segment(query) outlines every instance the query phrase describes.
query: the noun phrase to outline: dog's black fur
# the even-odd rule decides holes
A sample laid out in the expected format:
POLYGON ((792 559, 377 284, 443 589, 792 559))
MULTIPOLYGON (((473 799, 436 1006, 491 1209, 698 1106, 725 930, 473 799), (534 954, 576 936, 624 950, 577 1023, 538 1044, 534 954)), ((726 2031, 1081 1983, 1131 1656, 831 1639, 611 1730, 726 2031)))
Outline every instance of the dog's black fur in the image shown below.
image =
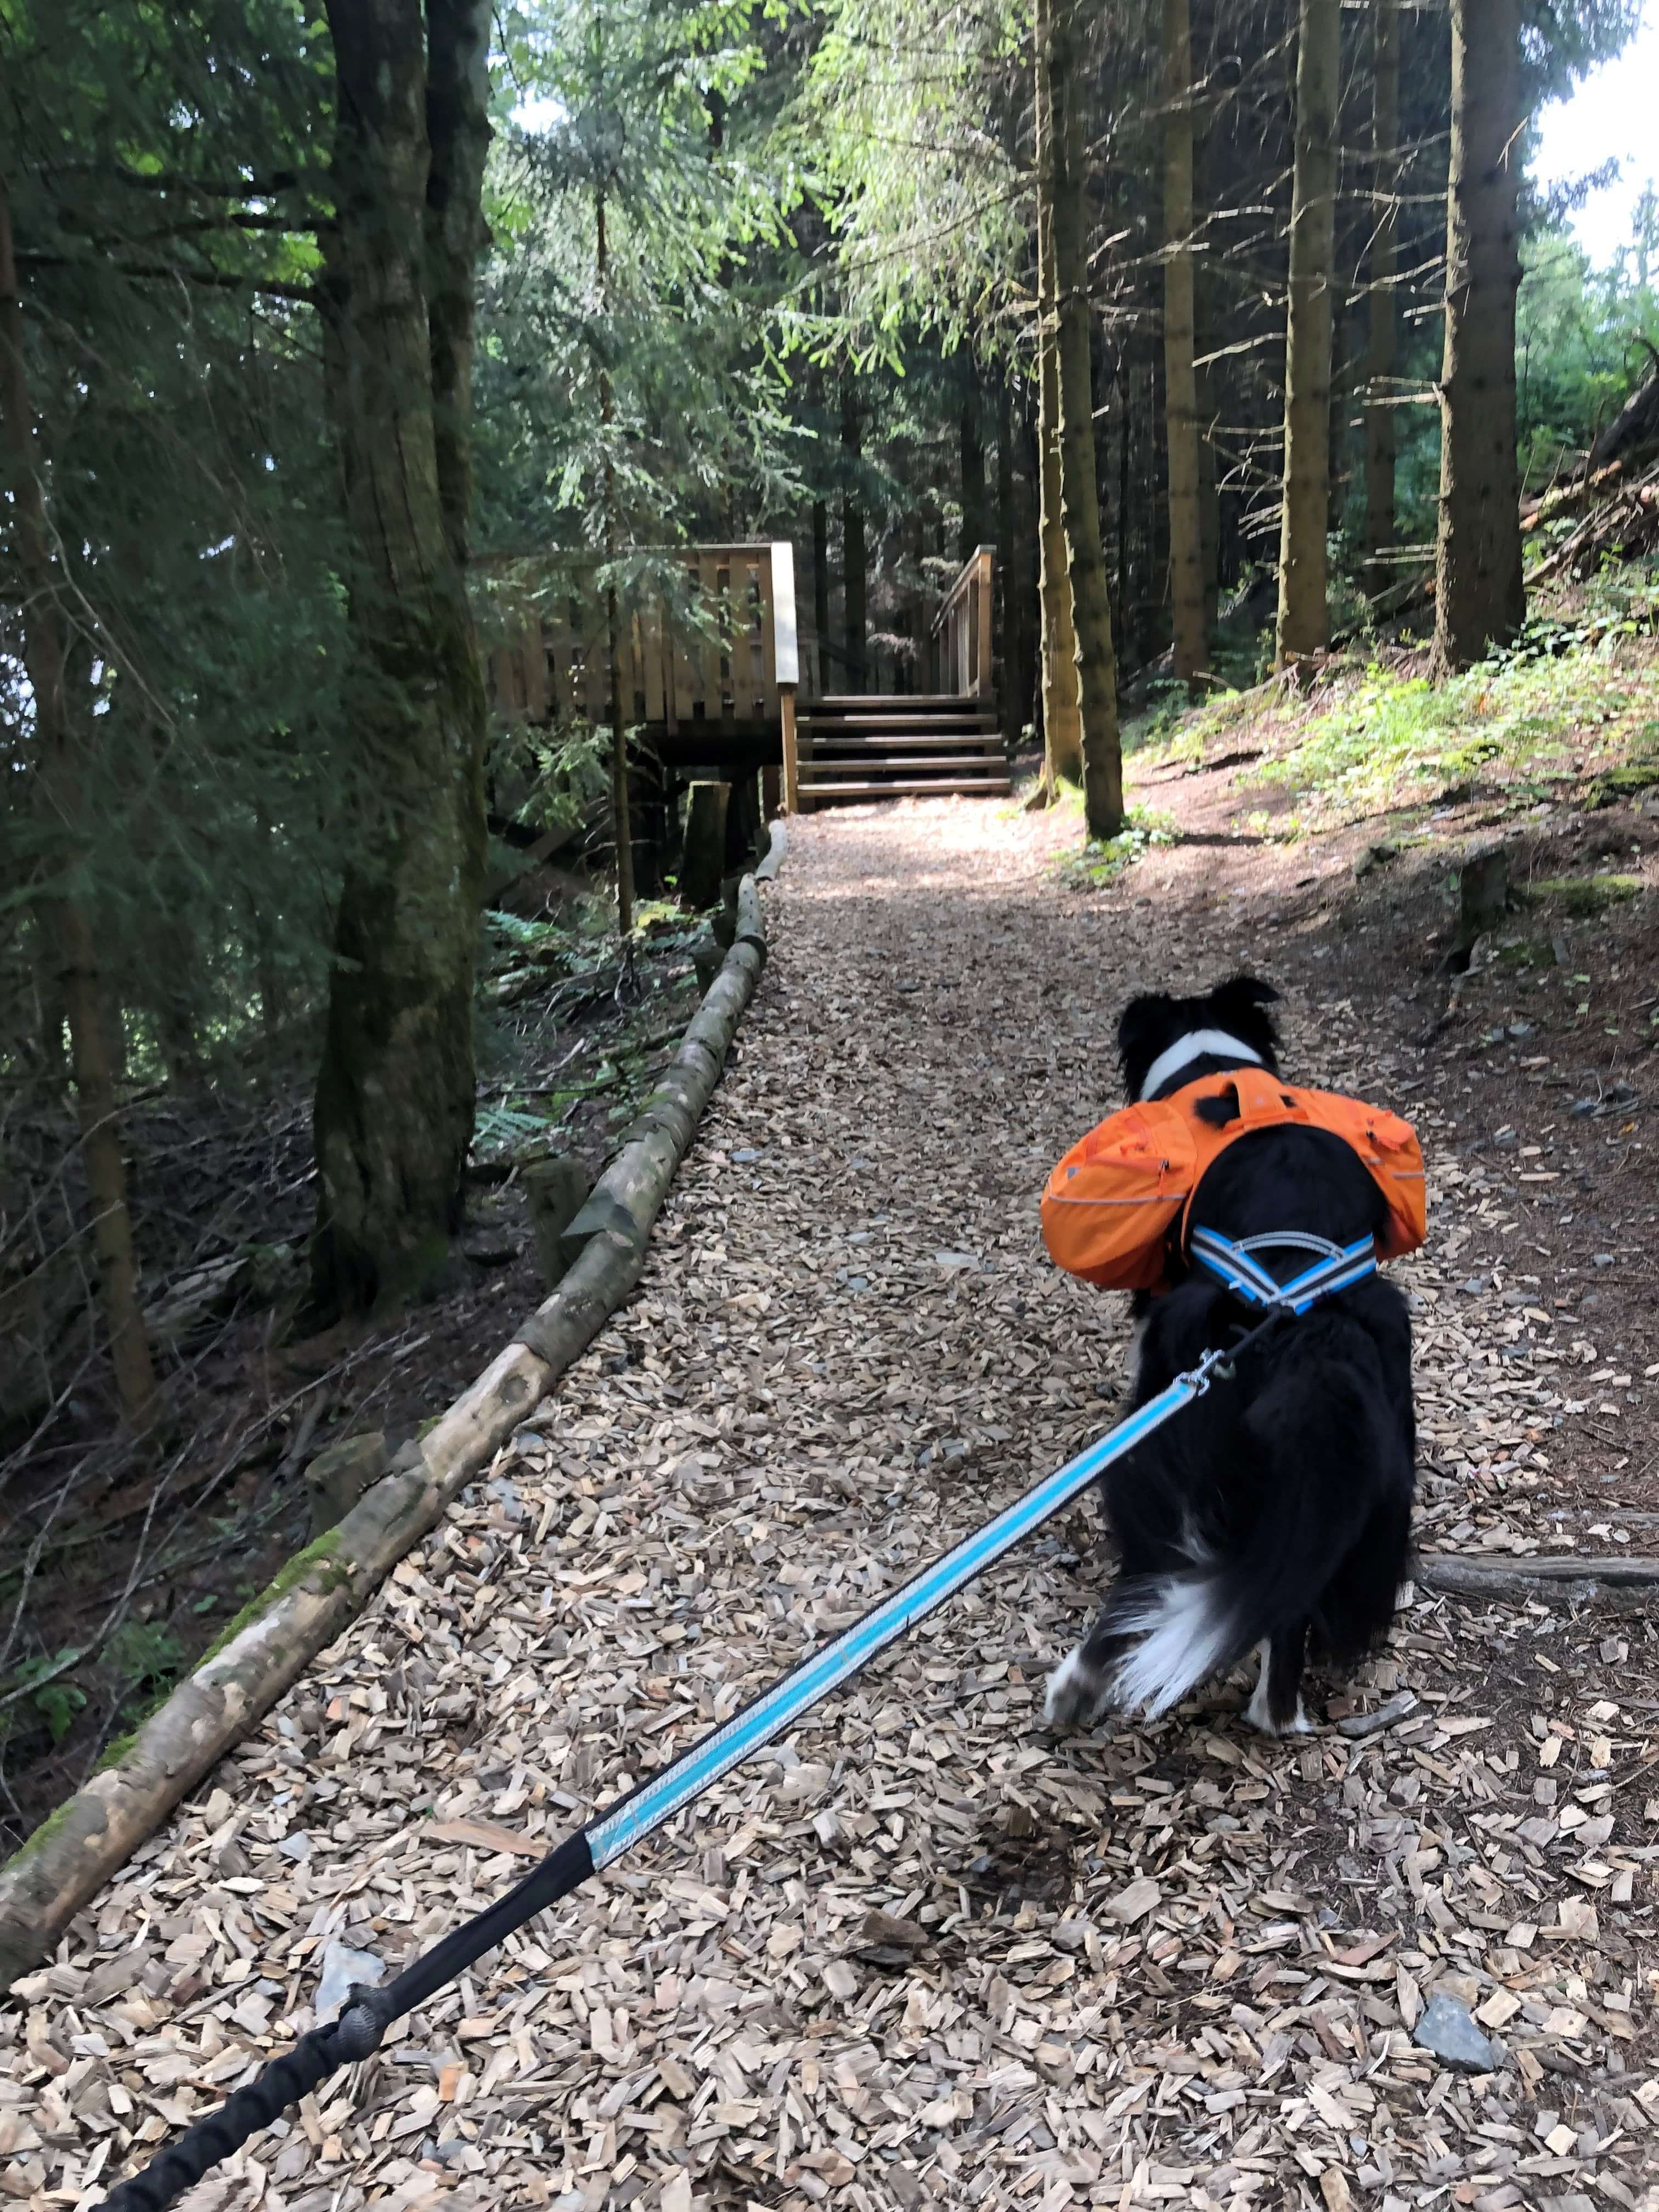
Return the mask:
MULTIPOLYGON (((1139 1705, 1158 1712, 1261 1644, 1263 1667, 1249 1717, 1273 1735, 1304 1728, 1299 1689, 1307 1648, 1350 1664, 1388 1630, 1408 1560, 1415 1451, 1409 1322, 1403 1297, 1376 1275, 1279 1327, 1240 1359, 1235 1381, 1219 1381, 1103 1477, 1105 1508, 1121 1550, 1122 1571, 1089 1636, 1049 1678, 1048 1716, 1054 1725, 1086 1724, 1115 1705, 1139 1705)), ((1343 1245, 1383 1228, 1387 1209, 1375 1182, 1349 1146, 1332 1133, 1285 1124, 1240 1138, 1217 1158, 1198 1188, 1190 1221, 1237 1240, 1275 1230, 1304 1230, 1343 1245)), ((1279 1073, 1271 985, 1239 975, 1203 997, 1139 996, 1118 1024, 1119 1050, 1128 1096, 1138 1100, 1148 1071, 1171 1042, 1206 1028, 1227 1032, 1279 1073)), ((1187 1272, 1176 1258, 1176 1288, 1143 1304, 1136 1407, 1260 1318, 1201 1269, 1187 1272)), ((1242 1054, 1206 1054, 1181 1067, 1158 1095, 1246 1061, 1242 1054)), ((1308 1262, 1289 1253, 1263 1255, 1285 1275, 1308 1262)))

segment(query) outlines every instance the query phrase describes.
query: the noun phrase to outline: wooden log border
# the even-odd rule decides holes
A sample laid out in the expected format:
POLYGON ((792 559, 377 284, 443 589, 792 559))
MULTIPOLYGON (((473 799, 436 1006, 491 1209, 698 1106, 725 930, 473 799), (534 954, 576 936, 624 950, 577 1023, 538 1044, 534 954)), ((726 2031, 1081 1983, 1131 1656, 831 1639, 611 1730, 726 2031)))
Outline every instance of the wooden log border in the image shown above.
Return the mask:
POLYGON ((1659 1558, 1616 1553, 1596 1555, 1566 1554, 1485 1556, 1428 1552, 1414 1556, 1412 1577, 1425 1587, 1448 1594, 1473 1597, 1521 1592, 1537 1594, 1552 1589, 1564 1595, 1589 1589, 1659 1589, 1659 1558))
POLYGON ((97 1773, 35 1830, 0 1871, 0 1988, 40 1965, 71 1919, 353 1620, 397 1562, 434 1527, 601 1330, 641 1277, 653 1224, 708 1102, 764 963, 766 947, 754 878, 740 884, 737 936, 678 1048, 571 1230, 586 1238, 565 1277, 504 1350, 418 1443, 410 1443, 342 1522, 294 1557, 154 1714, 108 1754, 97 1773))

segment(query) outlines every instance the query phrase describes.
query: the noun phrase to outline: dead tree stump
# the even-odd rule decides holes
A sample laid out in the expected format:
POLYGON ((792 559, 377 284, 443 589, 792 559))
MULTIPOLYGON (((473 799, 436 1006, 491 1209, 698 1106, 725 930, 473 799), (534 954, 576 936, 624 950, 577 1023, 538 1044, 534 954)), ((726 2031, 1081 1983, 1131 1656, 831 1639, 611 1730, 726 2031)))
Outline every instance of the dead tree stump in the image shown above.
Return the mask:
POLYGON ((561 1281, 577 1254, 566 1246, 565 1234, 588 1197, 589 1185, 587 1173, 579 1160, 562 1156, 531 1162, 522 1172, 539 1269, 550 1291, 561 1281))
POLYGON ((385 1437, 382 1432, 370 1432, 345 1438, 320 1452, 306 1468, 304 1479, 309 1503, 311 1532, 313 1540, 337 1525, 355 1506, 366 1490, 385 1474, 391 1462, 385 1437))
POLYGON ((750 869, 760 851, 763 827, 759 773, 756 770, 728 770, 730 794, 726 824, 725 875, 741 875, 750 869))
POLYGON ((1509 893, 1509 862, 1506 849, 1502 845, 1491 845, 1474 850, 1466 858, 1459 872, 1459 910, 1457 950, 1467 954, 1480 937, 1500 926, 1507 913, 1509 893))
POLYGON ((681 902, 694 908, 707 908, 720 901, 725 873, 727 818, 731 787, 724 782, 693 781, 687 793, 684 854, 679 876, 681 902))

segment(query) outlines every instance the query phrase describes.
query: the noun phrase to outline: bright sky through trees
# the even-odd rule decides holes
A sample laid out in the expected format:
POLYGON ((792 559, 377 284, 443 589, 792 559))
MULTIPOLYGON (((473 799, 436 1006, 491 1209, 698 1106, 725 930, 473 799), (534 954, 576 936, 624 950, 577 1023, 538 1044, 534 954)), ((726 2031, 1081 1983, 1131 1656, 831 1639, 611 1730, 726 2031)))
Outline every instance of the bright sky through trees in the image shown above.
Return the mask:
POLYGON ((1631 240, 1633 212, 1644 184, 1659 184, 1659 135, 1656 135, 1653 108, 1659 97, 1659 0, 1645 0, 1642 24, 1636 37, 1618 58, 1593 70, 1570 100, 1547 105, 1540 117, 1534 170, 1540 186, 1585 175, 1614 157, 1622 163, 1619 182, 1590 196, 1583 210, 1572 218, 1572 230, 1595 264, 1601 267, 1631 240))

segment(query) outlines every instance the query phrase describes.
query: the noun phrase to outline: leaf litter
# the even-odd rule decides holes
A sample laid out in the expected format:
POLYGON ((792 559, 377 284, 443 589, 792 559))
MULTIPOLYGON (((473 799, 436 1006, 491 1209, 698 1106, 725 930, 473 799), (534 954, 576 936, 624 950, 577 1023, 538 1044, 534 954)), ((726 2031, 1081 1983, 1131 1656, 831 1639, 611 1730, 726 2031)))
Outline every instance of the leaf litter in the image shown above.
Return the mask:
MULTIPOLYGON (((193 2193, 190 2211, 557 2206, 563 2212, 956 2206, 1508 2207, 1636 2205, 1659 2166, 1651 1868, 1659 1832, 1659 1650, 1634 1614, 1411 1594, 1387 1652, 1329 1696, 1320 1734, 1278 1746, 1243 1729, 1242 1679, 1148 1728, 1121 1721, 1058 1741, 1041 1729, 1042 1675, 1080 1632, 1106 1571, 1092 1506, 1066 1515, 641 1850, 520 1934, 193 2193), (1449 2070, 1413 2039, 1435 1998, 1478 2021, 1497 2070, 1449 2070)), ((526 1863, 1110 1422, 1125 1381, 1126 1315, 1047 1264, 1034 1201, 1051 1159, 1115 1100, 1111 1025, 1133 988, 1192 985, 1238 958, 1236 915, 1053 887, 1061 824, 938 801, 804 821, 770 908, 775 949, 756 1009, 659 1227, 640 1295, 352 1626, 0 2007, 0 2195, 21 2206, 94 2205, 106 2187, 310 2027, 320 1976, 349 1951, 396 1967, 516 1878, 526 1863)), ((1442 1547, 1525 1553, 1550 1541, 1548 1440, 1583 1411, 1565 1376, 1497 1357, 1498 1305, 1462 1293, 1437 1250, 1464 1201, 1420 1106, 1432 1174, 1431 1247, 1400 1270, 1417 1304, 1426 1532, 1442 1547)), ((1383 1090, 1360 1017, 1298 995, 1286 1003, 1287 1063, 1308 1081, 1383 1090)))

